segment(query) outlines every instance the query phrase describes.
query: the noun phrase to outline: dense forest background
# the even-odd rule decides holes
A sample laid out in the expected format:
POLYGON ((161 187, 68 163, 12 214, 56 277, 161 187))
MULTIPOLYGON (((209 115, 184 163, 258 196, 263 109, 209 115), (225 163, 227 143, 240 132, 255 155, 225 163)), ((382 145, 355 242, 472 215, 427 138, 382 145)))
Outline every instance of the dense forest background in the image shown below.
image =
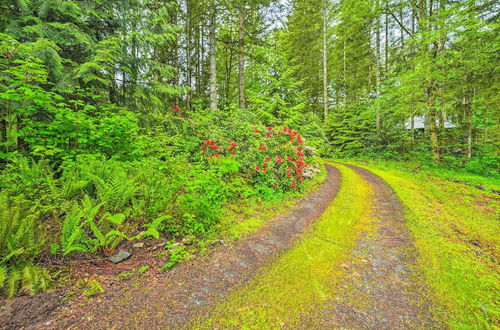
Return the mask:
POLYGON ((326 155, 342 156, 401 157, 409 153, 478 171, 497 169, 499 120, 498 105, 498 4, 494 1, 413 0, 409 1, 265 1, 39 1, 9 0, 0 6, 1 56, 1 106, 0 135, 3 159, 16 152, 59 162, 85 152, 133 158, 153 148, 171 147, 179 143, 178 135, 182 135, 183 121, 172 117, 172 107, 182 108, 180 115, 188 117, 213 117, 212 125, 218 126, 216 116, 231 116, 242 109, 257 122, 267 125, 284 123, 300 130, 326 155))
MULTIPOLYGON (((118 0, 55 1, 51 0, 2 0, 0 7, 0 215, 4 220, 0 229, 0 269, 13 274, 48 253, 65 256, 76 252, 109 253, 124 239, 160 235, 208 235, 221 217, 224 204, 241 198, 280 199, 312 177, 319 156, 334 158, 360 157, 406 160, 487 175, 498 175, 500 132, 498 2, 475 0, 339 0, 301 0, 281 1, 259 0, 118 0)), ((16 291, 18 275, 11 275, 11 294, 16 291)))

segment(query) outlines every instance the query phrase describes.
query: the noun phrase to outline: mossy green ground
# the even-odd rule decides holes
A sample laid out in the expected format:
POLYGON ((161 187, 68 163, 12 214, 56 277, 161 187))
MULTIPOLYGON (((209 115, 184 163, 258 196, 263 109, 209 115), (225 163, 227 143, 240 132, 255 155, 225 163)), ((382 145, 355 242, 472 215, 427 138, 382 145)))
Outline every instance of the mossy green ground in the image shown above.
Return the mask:
POLYGON ((333 279, 337 277, 340 265, 355 245, 357 234, 369 221, 370 206, 366 201, 370 199, 372 193, 369 184, 351 169, 339 165, 342 176, 342 185, 338 195, 309 231, 303 235, 295 246, 262 270, 260 274, 245 287, 237 290, 211 312, 208 318, 196 318, 192 325, 196 328, 239 327, 260 329, 294 325, 300 321, 301 314, 308 313, 331 297, 330 287, 333 279))
MULTIPOLYGON (((499 215, 500 209, 499 196, 468 186, 447 181, 443 177, 439 178, 432 172, 421 172, 417 174, 405 168, 385 164, 383 169, 356 163, 354 164, 370 170, 384 179, 394 190, 405 206, 405 217, 418 253, 419 266, 424 273, 436 308, 436 318, 445 323, 451 328, 464 329, 495 328, 499 321, 500 278, 498 265, 500 236, 499 215)), ((481 182, 488 186, 497 186, 489 183, 487 178, 475 178, 475 182, 481 182)))

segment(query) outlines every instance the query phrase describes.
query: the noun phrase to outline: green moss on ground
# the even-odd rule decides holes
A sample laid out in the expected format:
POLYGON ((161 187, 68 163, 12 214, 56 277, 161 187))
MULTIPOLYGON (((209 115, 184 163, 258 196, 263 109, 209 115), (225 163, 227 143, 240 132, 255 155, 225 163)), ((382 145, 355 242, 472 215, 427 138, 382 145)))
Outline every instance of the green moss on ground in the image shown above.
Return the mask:
MULTIPOLYGON (((433 172, 422 172, 418 174, 396 165, 386 165, 381 169, 357 163, 356 165, 366 168, 383 178, 394 190, 405 206, 405 217, 415 243, 418 253, 419 266, 424 273, 437 310, 436 317, 443 321, 451 328, 461 329, 482 328, 494 328, 498 325, 500 312, 498 296, 500 296, 500 279, 498 261, 500 254, 500 232, 499 219, 500 209, 499 196, 468 186, 451 182, 443 178, 437 178, 433 172)), ((476 181, 485 183, 487 179, 483 178, 476 181)))

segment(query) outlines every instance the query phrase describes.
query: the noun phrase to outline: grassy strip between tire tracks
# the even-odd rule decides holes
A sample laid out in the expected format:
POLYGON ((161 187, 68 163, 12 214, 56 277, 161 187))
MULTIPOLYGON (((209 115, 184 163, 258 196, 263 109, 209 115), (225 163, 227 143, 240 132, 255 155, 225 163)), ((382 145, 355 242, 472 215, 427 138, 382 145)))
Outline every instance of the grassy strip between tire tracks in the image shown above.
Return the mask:
POLYGON ((423 271, 436 308, 435 315, 441 322, 445 322, 448 327, 458 329, 480 329, 494 328, 498 325, 500 312, 499 306, 500 280, 498 262, 500 255, 500 236, 499 219, 500 205, 498 195, 486 192, 467 186, 436 178, 432 173, 415 174, 404 169, 390 168, 379 169, 357 163, 352 163, 369 170, 383 178, 393 189, 405 206, 405 217, 417 250, 419 267, 423 271))
POLYGON ((343 166, 337 166, 342 174, 342 184, 338 195, 331 203, 323 214, 293 247, 264 269, 247 286, 235 291, 223 302, 211 311, 209 317, 199 317, 194 320, 190 327, 199 328, 238 327, 249 328, 262 328, 290 326, 300 321, 300 316, 318 307, 331 296, 332 279, 336 278, 341 270, 338 266, 347 258, 355 243, 359 231, 369 224, 370 204, 365 202, 371 199, 372 191, 370 185, 351 169, 343 166))

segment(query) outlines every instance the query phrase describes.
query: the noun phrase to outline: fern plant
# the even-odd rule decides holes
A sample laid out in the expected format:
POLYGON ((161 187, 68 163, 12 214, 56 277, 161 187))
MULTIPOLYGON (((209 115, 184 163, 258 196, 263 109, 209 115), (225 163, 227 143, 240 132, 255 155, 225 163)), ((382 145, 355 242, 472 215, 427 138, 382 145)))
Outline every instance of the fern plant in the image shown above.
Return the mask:
POLYGON ((88 252, 94 252, 99 249, 105 252, 111 252, 126 236, 119 228, 123 223, 126 217, 123 213, 112 214, 107 212, 96 221, 99 213, 104 203, 100 203, 86 195, 81 204, 74 204, 70 212, 67 213, 63 225, 61 240, 63 255, 67 255, 75 251, 88 252))
POLYGON ((42 238, 39 234, 38 226, 36 222, 38 215, 32 210, 26 208, 26 202, 22 200, 15 202, 10 199, 6 194, 0 192, 0 265, 8 263, 12 263, 22 261, 30 261, 40 250, 40 248, 43 243, 42 238))
POLYGON ((51 278, 45 269, 28 263, 27 265, 20 267, 11 266, 9 270, 5 267, 0 267, 0 294, 4 293, 8 298, 12 298, 19 293, 23 293, 33 295, 40 291, 47 289, 51 278))
POLYGON ((122 163, 118 163, 111 160, 101 159, 97 160, 93 159, 81 159, 78 164, 77 168, 73 169, 73 173, 66 177, 68 187, 65 188, 68 192, 80 190, 99 201, 102 205, 103 209, 110 212, 116 212, 121 211, 130 206, 133 198, 137 195, 138 185, 128 174, 122 163))

